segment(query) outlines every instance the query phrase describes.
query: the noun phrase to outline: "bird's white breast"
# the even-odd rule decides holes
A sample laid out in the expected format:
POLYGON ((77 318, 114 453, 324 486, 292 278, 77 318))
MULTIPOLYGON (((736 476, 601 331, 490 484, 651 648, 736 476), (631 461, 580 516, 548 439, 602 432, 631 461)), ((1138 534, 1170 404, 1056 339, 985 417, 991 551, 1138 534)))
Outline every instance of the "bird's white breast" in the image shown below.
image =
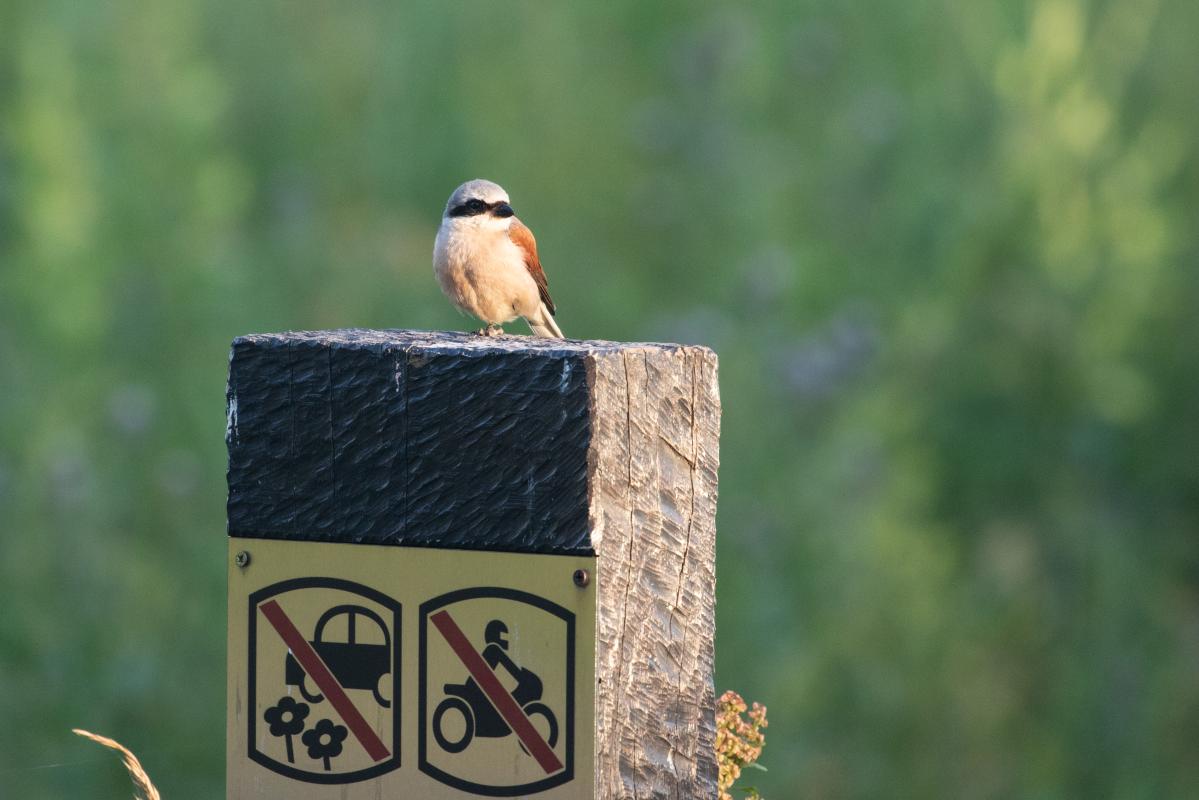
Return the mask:
POLYGON ((459 308, 490 324, 501 324, 536 313, 540 302, 538 289, 524 262, 523 253, 510 239, 507 231, 509 220, 466 218, 447 218, 442 221, 435 243, 434 256, 435 273, 443 292, 459 308))

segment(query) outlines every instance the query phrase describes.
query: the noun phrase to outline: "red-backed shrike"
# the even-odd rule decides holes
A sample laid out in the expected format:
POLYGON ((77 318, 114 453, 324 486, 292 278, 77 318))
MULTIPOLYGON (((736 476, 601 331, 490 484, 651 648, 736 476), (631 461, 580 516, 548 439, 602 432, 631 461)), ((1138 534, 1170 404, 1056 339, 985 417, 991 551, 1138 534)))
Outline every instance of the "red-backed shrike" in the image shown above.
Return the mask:
POLYGON ((477 179, 462 184, 454 191, 447 202, 436 239, 433 256, 434 270, 442 290, 456 307, 482 320, 488 326, 479 333, 494 335, 502 333, 502 325, 519 317, 524 318, 536 336, 564 338, 554 319, 555 307, 549 293, 546 277, 539 260, 533 233, 515 215, 505 190, 493 182, 477 179))

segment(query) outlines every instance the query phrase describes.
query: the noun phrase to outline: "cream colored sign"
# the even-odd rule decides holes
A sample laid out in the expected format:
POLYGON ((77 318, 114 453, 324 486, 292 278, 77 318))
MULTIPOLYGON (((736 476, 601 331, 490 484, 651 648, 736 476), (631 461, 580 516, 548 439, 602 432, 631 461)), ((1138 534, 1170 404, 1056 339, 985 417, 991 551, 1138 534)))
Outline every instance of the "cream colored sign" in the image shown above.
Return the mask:
POLYGON ((594 574, 594 558, 231 538, 229 586, 228 798, 488 797, 593 798, 595 582, 575 585, 576 569, 594 574))

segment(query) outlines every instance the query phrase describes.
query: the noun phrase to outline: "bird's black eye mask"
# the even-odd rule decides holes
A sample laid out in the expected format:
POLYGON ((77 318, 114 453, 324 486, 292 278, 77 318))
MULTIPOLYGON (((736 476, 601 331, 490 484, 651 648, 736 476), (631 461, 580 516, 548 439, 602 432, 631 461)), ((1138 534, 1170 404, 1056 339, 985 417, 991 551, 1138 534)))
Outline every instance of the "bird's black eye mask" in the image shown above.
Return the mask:
POLYGON ((500 217, 509 217, 514 213, 510 205, 506 202, 500 201, 493 203, 487 203, 477 198, 473 198, 452 208, 449 213, 449 217, 457 217, 474 216, 490 212, 494 215, 500 217))

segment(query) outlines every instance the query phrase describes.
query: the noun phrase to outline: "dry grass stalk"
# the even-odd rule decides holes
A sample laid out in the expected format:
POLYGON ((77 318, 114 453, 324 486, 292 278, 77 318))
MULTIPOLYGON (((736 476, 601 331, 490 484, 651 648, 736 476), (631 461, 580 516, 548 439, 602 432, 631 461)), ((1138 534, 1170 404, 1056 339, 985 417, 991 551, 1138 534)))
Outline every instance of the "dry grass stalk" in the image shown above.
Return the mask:
POLYGON ((137 757, 129 750, 114 740, 80 729, 73 729, 73 733, 82 736, 119 752, 123 757, 124 765, 140 795, 135 795, 135 800, 139 797, 143 800, 161 800, 158 790, 152 783, 137 757))

